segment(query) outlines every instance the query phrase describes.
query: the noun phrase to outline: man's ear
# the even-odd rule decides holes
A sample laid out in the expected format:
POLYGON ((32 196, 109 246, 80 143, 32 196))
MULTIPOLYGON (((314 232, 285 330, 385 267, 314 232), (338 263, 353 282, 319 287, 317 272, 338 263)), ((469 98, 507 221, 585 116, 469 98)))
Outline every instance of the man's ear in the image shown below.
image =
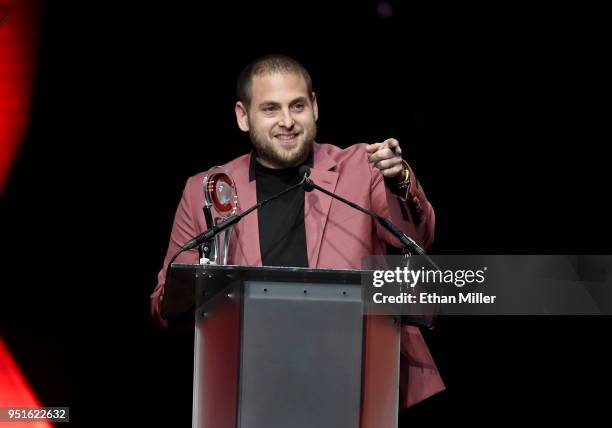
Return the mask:
POLYGON ((311 99, 315 121, 319 120, 318 119, 318 106, 315 92, 312 92, 311 99))
POLYGON ((237 123, 239 128, 244 132, 248 132, 250 128, 249 123, 247 109, 246 105, 242 101, 238 101, 235 106, 235 111, 237 123))

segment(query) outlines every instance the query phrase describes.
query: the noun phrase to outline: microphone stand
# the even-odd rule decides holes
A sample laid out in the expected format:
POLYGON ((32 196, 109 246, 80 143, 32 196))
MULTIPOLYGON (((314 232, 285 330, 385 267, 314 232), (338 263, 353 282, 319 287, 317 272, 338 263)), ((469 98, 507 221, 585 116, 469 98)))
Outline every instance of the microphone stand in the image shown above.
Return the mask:
POLYGON ((305 190, 308 192, 316 189, 350 206, 355 209, 364 213, 372 217, 385 229, 399 240, 403 247, 403 254, 416 254, 424 257, 426 261, 439 270, 437 265, 415 241, 403 232, 387 219, 354 203, 319 186, 307 177, 306 176, 304 182, 305 190))
MULTIPOLYGON (((413 239, 408 236, 387 219, 350 201, 319 186, 308 178, 309 172, 305 170, 304 179, 304 185, 305 191, 309 192, 316 189, 372 217, 385 229, 399 240, 403 247, 402 251, 404 258, 405 267, 409 268, 409 256, 411 253, 423 256, 427 262, 437 270, 441 270, 437 265, 413 239)), ((435 325, 435 320, 439 311, 439 305, 436 305, 435 313, 428 323, 418 322, 408 315, 401 315, 398 321, 402 324, 414 325, 432 330, 435 325)))

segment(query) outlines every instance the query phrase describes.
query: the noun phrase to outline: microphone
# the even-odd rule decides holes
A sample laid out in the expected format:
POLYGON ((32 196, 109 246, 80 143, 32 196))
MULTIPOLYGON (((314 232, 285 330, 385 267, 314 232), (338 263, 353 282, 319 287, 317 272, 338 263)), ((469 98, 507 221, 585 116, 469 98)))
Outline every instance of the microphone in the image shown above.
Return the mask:
POLYGON ((424 250, 411 238, 394 225, 391 221, 377 214, 339 196, 319 186, 309 178, 310 172, 310 167, 304 165, 300 167, 299 172, 300 176, 303 176, 304 188, 305 191, 309 192, 316 189, 350 206, 355 209, 364 213, 375 219, 379 224, 400 241, 404 248, 411 252, 411 253, 424 256, 433 266, 437 267, 433 261, 429 259, 424 250))
POLYGON ((302 182, 303 180, 304 190, 307 192, 311 192, 315 187, 312 185, 314 184, 310 179, 309 181, 310 171, 310 167, 307 165, 302 165, 299 169, 299 173, 298 171, 299 176, 303 177, 302 182))

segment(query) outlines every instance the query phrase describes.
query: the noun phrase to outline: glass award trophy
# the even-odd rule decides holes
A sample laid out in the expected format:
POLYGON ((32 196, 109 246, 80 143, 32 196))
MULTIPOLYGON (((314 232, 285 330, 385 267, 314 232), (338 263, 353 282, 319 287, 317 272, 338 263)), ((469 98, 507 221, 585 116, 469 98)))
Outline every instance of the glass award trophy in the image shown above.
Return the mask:
MULTIPOLYGON (((203 210, 207 228, 210 229, 237 212, 238 197, 234 181, 227 171, 221 167, 215 166, 208 171, 203 179, 204 197, 204 205, 203 210)), ((203 243, 200 247, 200 264, 213 264, 226 265, 229 258, 229 245, 233 227, 229 227, 224 231, 220 233, 211 240, 203 243)))

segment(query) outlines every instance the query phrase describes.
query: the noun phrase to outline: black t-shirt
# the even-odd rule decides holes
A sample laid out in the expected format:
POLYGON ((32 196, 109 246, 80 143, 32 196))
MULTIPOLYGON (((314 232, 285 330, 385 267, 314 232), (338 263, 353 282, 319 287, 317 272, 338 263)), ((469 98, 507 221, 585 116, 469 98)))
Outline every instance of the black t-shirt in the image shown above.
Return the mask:
MULTIPOLYGON (((259 235, 262 264, 266 266, 279 266, 308 267, 308 261, 304 220, 304 191, 301 187, 291 191, 261 207, 258 211, 259 235)), ((263 166, 255 161, 253 166, 256 181, 257 201, 260 202, 297 183, 302 179, 298 176, 299 166, 286 169, 271 169, 263 166)), ((304 163, 311 163, 310 159, 304 163)))

